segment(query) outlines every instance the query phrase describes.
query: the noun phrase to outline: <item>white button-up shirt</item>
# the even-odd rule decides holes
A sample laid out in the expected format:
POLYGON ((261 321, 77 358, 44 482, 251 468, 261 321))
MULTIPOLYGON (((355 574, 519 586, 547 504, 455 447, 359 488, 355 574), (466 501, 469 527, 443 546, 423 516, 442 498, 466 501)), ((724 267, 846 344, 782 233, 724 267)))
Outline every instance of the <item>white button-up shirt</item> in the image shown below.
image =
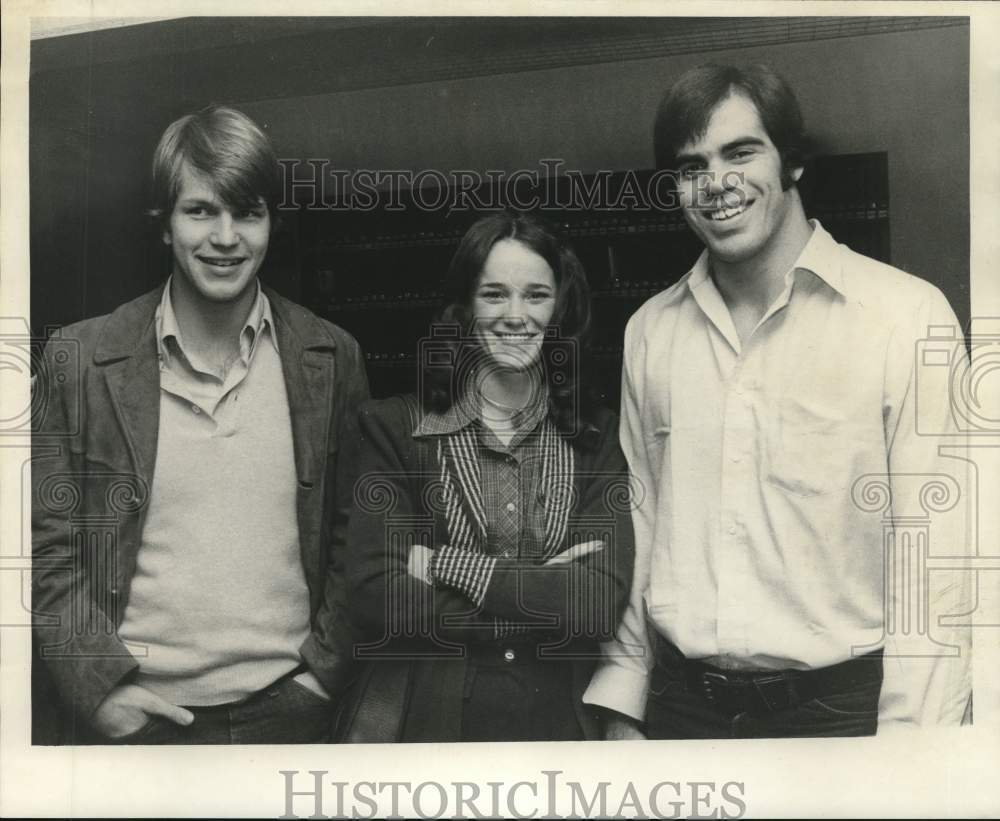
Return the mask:
POLYGON ((850 251, 813 221, 813 234, 785 279, 785 288, 743 345, 709 270, 707 251, 680 282, 649 300, 629 322, 625 336, 621 441, 642 498, 635 511, 636 561, 632 595, 617 642, 605 647, 605 656, 583 700, 642 719, 651 659, 648 629, 656 629, 689 657, 735 668, 820 668, 884 646, 885 658, 879 721, 959 722, 970 688, 968 631, 939 625, 938 614, 965 612, 969 575, 951 570, 917 574, 925 555, 959 557, 966 552, 967 477, 949 401, 948 372, 965 356, 957 321, 943 295, 929 283, 850 251), (929 616, 916 602, 930 602, 929 616), (926 346, 941 350, 927 359, 926 346))

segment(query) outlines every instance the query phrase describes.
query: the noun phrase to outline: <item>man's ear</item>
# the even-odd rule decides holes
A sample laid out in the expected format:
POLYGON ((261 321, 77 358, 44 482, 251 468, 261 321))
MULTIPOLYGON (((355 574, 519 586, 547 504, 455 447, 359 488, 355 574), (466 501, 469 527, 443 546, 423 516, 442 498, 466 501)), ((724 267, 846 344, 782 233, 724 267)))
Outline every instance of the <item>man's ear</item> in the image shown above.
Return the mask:
POLYGON ((800 167, 792 168, 790 176, 792 181, 797 183, 800 179, 804 171, 804 167, 800 167))
POLYGON ((172 245, 172 234, 168 228, 164 228, 162 234, 162 240, 165 245, 172 245))

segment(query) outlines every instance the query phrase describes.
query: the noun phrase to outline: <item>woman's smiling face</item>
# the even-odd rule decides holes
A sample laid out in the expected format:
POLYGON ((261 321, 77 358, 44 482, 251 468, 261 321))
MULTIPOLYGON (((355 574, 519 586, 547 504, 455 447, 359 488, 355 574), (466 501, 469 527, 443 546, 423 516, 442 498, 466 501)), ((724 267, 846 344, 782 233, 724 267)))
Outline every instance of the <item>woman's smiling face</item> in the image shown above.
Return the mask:
POLYGON ((556 308, 557 287, 553 270, 543 258, 516 239, 503 239, 495 244, 487 257, 473 296, 473 330, 481 339, 492 360, 499 368, 521 370, 528 368, 538 360, 547 327, 551 321, 556 308))

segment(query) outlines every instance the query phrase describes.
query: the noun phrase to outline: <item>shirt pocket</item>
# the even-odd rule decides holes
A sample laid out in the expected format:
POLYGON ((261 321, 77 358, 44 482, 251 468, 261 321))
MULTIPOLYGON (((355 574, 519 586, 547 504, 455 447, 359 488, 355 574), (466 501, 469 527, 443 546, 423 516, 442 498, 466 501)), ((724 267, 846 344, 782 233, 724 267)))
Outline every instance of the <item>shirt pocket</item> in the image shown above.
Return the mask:
POLYGON ((808 497, 840 492, 851 485, 865 471, 860 467, 863 456, 872 446, 871 437, 862 426, 833 410, 788 401, 781 407, 775 424, 766 437, 766 452, 765 479, 769 484, 795 496, 808 497))

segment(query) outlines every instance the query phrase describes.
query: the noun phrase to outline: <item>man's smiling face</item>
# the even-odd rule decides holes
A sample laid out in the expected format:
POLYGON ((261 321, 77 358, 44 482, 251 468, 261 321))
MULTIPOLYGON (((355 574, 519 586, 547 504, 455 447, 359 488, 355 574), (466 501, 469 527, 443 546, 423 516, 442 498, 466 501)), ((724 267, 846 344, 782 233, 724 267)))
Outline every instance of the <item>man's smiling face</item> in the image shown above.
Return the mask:
POLYGON ((197 299, 213 303, 229 303, 237 301, 254 287, 256 275, 266 255, 270 236, 270 217, 263 199, 254 207, 237 209, 221 201, 211 180, 195 172, 185 163, 182 169, 178 195, 170 216, 169 227, 163 234, 164 242, 171 245, 174 259, 173 271, 180 281, 176 284, 197 299))
MULTIPOLYGON (((764 128, 755 104, 742 94, 734 93, 721 101, 713 111, 704 134, 684 145, 678 153, 677 163, 680 174, 679 197, 688 223, 706 246, 713 258, 731 264, 749 262, 780 240, 798 197, 782 187, 782 158, 764 128)), ((803 169, 791 169, 791 180, 798 180, 803 169)))

